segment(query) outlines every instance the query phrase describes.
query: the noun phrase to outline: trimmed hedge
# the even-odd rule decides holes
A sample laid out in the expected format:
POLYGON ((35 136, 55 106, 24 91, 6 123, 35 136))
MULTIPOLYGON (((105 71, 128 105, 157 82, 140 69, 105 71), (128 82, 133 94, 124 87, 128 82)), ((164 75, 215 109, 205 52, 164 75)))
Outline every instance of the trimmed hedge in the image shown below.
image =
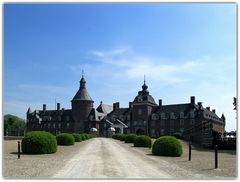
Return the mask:
POLYGON ((145 135, 140 135, 136 137, 134 143, 134 147, 147 147, 151 148, 152 142, 150 137, 145 135))
POLYGON ((154 142, 152 149, 152 154, 156 155, 165 156, 171 156, 178 157, 182 155, 182 146, 179 140, 172 136, 163 136, 159 138, 154 142))
POLYGON ((82 139, 81 135, 77 133, 73 133, 72 135, 74 138, 76 143, 77 142, 81 142, 82 140, 82 139))
POLYGON ((126 135, 127 134, 120 134, 119 137, 120 142, 121 141, 125 141, 126 135))
POLYGON ((61 134, 60 134, 56 136, 58 146, 59 145, 74 145, 75 140, 72 134, 67 133, 63 133, 61 134))
POLYGON ((28 132, 22 140, 22 146, 21 144, 22 151, 23 153, 28 154, 44 154, 55 153, 57 150, 57 142, 55 136, 48 132, 42 131, 31 131, 33 132, 28 132))
POLYGON ((114 134, 113 133, 112 138, 115 139, 119 140, 119 134, 114 134))
POLYGON ((137 136, 136 134, 132 133, 130 134, 126 134, 125 139, 125 143, 134 143, 134 141, 137 136))
POLYGON ((182 133, 178 132, 175 133, 171 136, 173 136, 178 139, 181 139, 182 137, 182 133))

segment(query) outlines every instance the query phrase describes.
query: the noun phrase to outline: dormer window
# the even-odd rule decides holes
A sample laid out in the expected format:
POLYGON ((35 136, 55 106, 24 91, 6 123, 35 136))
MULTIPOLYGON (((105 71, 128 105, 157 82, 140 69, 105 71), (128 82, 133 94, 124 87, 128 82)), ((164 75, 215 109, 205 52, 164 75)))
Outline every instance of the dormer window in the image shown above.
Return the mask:
POLYGON ((180 112, 180 118, 184 118, 184 112, 180 112))

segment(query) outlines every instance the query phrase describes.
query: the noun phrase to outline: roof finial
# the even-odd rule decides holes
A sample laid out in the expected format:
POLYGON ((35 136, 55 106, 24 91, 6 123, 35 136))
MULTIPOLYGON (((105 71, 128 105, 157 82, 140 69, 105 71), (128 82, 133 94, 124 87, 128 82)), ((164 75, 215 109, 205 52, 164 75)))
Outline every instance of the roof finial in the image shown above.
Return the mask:
POLYGON ((146 77, 144 73, 144 85, 146 81, 146 77))
POLYGON ((82 68, 82 79, 84 76, 84 70, 82 68))

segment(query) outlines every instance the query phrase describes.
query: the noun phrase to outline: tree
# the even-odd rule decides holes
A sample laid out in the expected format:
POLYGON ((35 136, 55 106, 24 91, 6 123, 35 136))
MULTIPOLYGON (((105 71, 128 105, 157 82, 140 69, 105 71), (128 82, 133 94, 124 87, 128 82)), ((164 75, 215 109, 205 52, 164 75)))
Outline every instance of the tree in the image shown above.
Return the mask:
POLYGON ((4 118, 4 135, 15 135, 19 136, 20 135, 24 135, 24 131, 26 127, 26 124, 24 120, 20 118, 16 117, 18 116, 9 115, 5 115, 4 118))

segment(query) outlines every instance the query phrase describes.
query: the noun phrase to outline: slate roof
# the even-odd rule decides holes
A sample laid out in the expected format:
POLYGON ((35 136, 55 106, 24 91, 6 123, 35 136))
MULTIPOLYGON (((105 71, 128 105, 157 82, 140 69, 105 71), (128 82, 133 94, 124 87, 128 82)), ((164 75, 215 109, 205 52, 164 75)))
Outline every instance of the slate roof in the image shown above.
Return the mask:
POLYGON ((108 116, 117 115, 115 116, 125 115, 125 114, 128 110, 128 108, 118 108, 112 111, 112 112, 108 114, 108 116))
POLYGON ((96 110, 101 113, 106 113, 107 114, 113 111, 113 106, 110 105, 102 104, 102 101, 101 103, 97 108, 96 110))
POLYGON ((86 82, 83 76, 82 77, 80 81, 80 87, 79 89, 73 98, 72 101, 77 100, 86 100, 93 101, 88 92, 86 88, 86 82))

